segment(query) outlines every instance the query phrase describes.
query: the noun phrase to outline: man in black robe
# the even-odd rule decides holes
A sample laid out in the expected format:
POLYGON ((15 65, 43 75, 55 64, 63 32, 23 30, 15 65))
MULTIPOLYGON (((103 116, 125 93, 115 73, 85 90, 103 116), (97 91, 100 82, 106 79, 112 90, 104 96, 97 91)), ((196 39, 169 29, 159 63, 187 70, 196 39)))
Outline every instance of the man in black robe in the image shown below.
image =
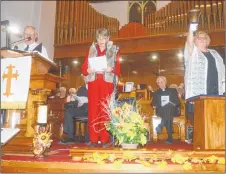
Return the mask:
POLYGON ((163 126, 165 126, 167 131, 168 137, 168 138, 166 141, 167 144, 172 144, 173 140, 172 136, 173 128, 173 117, 176 116, 178 107, 180 106, 180 102, 178 96, 177 90, 173 88, 167 88, 166 84, 167 82, 165 77, 163 76, 159 76, 156 81, 156 82, 159 87, 159 89, 153 93, 152 107, 156 109, 156 115, 160 117, 161 117, 161 123, 157 126, 156 130, 158 134, 160 134, 162 130, 163 126))

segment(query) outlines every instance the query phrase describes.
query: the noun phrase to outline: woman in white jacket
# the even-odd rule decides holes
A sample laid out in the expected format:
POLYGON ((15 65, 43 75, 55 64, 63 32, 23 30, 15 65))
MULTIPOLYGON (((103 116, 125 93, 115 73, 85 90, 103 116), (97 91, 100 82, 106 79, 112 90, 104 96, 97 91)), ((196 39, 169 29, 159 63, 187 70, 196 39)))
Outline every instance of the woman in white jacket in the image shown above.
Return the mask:
POLYGON ((188 34, 184 52, 185 72, 185 80, 184 78, 185 86, 185 99, 199 95, 222 95, 225 91, 224 85, 225 81, 225 68, 224 63, 222 58, 216 51, 212 49, 208 49, 210 42, 210 37, 205 32, 201 31, 197 32, 194 37, 193 32, 196 30, 197 24, 191 24, 190 29, 188 34))

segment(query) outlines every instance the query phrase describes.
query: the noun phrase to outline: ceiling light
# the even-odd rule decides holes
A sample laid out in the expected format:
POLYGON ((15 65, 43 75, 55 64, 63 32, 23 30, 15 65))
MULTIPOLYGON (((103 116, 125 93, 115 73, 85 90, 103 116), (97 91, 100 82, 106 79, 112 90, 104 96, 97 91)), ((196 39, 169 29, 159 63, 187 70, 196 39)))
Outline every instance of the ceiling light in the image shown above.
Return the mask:
POLYGON ((157 55, 153 55, 152 58, 152 60, 156 60, 157 59, 157 55))
POLYGON ((132 71, 133 74, 137 74, 137 71, 132 71))
POLYGON ((120 63, 122 61, 124 60, 121 58, 119 58, 120 63))
POLYGON ((74 64, 78 64, 79 62, 76 60, 73 61, 74 64))
POLYGON ((180 58, 184 57, 183 56, 183 54, 181 52, 176 55, 180 58))
POLYGON ((14 26, 9 26, 8 29, 9 32, 13 34, 17 34, 20 33, 20 29, 19 31, 18 27, 14 26))

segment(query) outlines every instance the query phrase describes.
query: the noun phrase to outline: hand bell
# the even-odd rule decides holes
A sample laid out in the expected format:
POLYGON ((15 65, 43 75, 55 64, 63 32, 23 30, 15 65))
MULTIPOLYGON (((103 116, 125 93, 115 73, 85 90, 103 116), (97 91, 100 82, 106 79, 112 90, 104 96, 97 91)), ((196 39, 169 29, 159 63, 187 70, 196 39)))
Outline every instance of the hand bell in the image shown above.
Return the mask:
POLYGON ((189 23, 192 24, 190 23, 194 23, 198 24, 199 22, 199 18, 201 14, 201 10, 199 9, 193 9, 189 10, 189 23))

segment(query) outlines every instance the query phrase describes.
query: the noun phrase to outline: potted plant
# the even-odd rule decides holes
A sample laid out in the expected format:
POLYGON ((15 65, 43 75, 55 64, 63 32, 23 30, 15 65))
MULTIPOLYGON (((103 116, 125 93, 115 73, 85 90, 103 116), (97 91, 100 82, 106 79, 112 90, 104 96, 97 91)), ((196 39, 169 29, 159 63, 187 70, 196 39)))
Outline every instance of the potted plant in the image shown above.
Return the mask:
POLYGON ((109 117, 108 121, 105 124, 106 129, 115 137, 116 141, 115 143, 122 146, 124 148, 137 148, 138 145, 145 145, 147 142, 147 137, 148 131, 144 124, 144 117, 138 112, 133 110, 133 105, 132 105, 125 103, 121 106, 117 106, 117 101, 115 101, 114 97, 110 96, 112 97, 110 98, 105 106, 107 113, 109 117))

